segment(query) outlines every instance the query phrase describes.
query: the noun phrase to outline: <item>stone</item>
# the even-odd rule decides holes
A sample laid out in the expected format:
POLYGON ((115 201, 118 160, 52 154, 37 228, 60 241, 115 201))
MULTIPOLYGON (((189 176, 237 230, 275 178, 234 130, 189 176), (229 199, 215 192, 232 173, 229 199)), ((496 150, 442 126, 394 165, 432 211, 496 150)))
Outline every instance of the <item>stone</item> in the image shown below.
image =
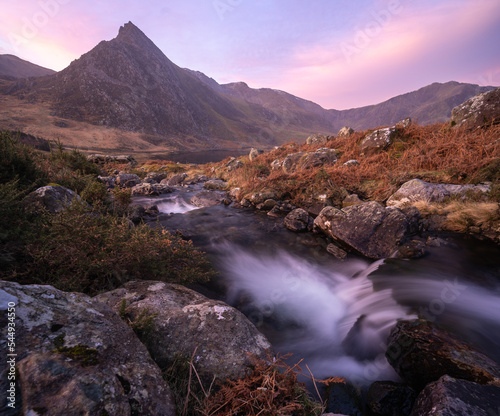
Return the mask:
POLYGON ((163 172, 151 172, 149 173, 148 173, 144 181, 148 181, 150 183, 159 183, 166 178, 167 174, 163 172))
POLYGON ((256 157, 260 156, 259 155, 264 153, 263 149, 251 148, 249 155, 249 159, 250 161, 254 161, 256 157))
POLYGON ((341 246, 355 251, 363 256, 374 259, 379 259, 389 257, 394 254, 408 233, 408 219, 401 210, 393 208, 386 208, 377 202, 372 201, 363 204, 350 206, 341 210, 331 207, 325 207, 314 221, 315 228, 321 231, 331 238, 341 246))
POLYGON ((493 383, 500 386, 500 367, 491 359, 455 336, 427 320, 418 319, 416 320, 398 322, 389 335, 386 356, 387 360, 400 376, 404 380, 418 391, 424 388, 427 384, 437 380, 445 374, 450 376, 483 384, 489 384, 493 383))
POLYGON ((303 232, 312 230, 313 223, 313 219, 309 216, 308 212, 301 208, 297 208, 292 211, 285 217, 284 222, 286 228, 292 231, 297 232, 303 232))
POLYGON ((262 203, 257 205, 257 209, 266 211, 270 211, 272 209, 277 205, 277 201, 273 199, 267 199, 262 203))
POLYGON ((457 127, 463 127, 469 129, 474 129, 491 124, 496 124, 500 122, 500 88, 498 88, 487 92, 479 94, 471 98, 464 103, 454 108, 451 113, 451 117, 450 121, 452 126, 457 127))
POLYGON ((121 173, 116 176, 116 185, 121 187, 124 188, 124 187, 131 188, 141 183, 141 180, 138 175, 134 174, 125 173, 121 173))
POLYGON ((417 259, 422 257, 426 254, 425 243, 419 240, 412 240, 405 243, 400 246, 398 250, 397 257, 404 259, 417 259))
POLYGON ((339 131, 337 135, 338 138, 344 137, 348 137, 352 135, 355 131, 355 130, 350 127, 347 126, 343 126, 339 131))
POLYGON ((322 134, 313 134, 306 139, 306 144, 309 145, 325 145, 328 141, 330 136, 326 136, 322 134))
POLYGON ((412 120, 411 117, 406 117, 406 118, 398 122, 395 127, 399 129, 403 129, 408 127, 412 124, 412 120))
POLYGON ((326 405, 326 412, 337 414, 343 414, 353 416, 363 416, 364 414, 362 410, 362 400, 359 393, 351 383, 347 382, 336 382, 338 383, 333 383, 328 386, 329 390, 329 394, 326 405))
POLYGON ((408 416, 412 409, 416 396, 415 391, 406 385, 390 381, 375 381, 369 388, 366 399, 368 410, 369 408, 371 416, 408 416))
POLYGON ((190 203, 198 207, 209 207, 222 204, 228 201, 226 194, 227 193, 215 191, 205 190, 200 192, 195 195, 190 199, 190 203))
MULTIPOLYGON (((84 294, 62 292, 50 286, 36 285, 22 286, 16 283, 1 281, 0 286, 0 307, 3 315, 10 301, 16 305, 16 366, 20 383, 17 400, 22 404, 22 414, 29 415, 49 414, 54 416, 79 415, 134 415, 176 415, 171 392, 162 377, 161 371, 151 358, 146 348, 139 340, 131 328, 108 306, 84 294)), ((7 359, 0 362, 0 389, 5 392, 7 379, 4 375, 7 359)))
POLYGON ((283 161, 279 159, 275 159, 275 160, 271 162, 271 169, 273 170, 277 170, 282 169, 283 163, 283 161))
POLYGON ((413 179, 403 184, 387 201, 387 206, 399 207, 407 206, 418 201, 425 201, 431 203, 438 203, 442 202, 447 198, 454 197, 466 200, 470 195, 484 195, 491 190, 490 185, 464 185, 428 183, 419 179, 413 179))
POLYGON ((58 185, 49 185, 39 188, 32 192, 24 199, 23 203, 27 210, 37 211, 39 209, 45 209, 50 212, 55 213, 59 212, 69 206, 75 201, 81 201, 81 198, 73 191, 58 185))
POLYGON ((228 172, 231 172, 242 167, 243 167, 244 163, 239 160, 233 157, 232 157, 230 161, 226 164, 226 169, 227 167, 228 172))
POLYGON ((328 253, 329 253, 338 259, 343 260, 347 257, 347 252, 342 249, 336 245, 332 243, 328 244, 326 249, 328 253))
POLYGON ((361 141, 360 145, 360 149, 363 154, 371 153, 377 151, 384 150, 391 145, 393 141, 397 131, 395 126, 376 130, 369 134, 361 141))
POLYGON ((435 382, 429 384, 419 395, 411 412, 411 416, 426 416, 430 415, 437 416, 495 416, 499 414, 500 408, 500 388, 496 386, 485 386, 469 381, 457 379, 446 375, 435 382))
POLYGON ((334 164, 337 160, 337 155, 335 150, 322 148, 314 152, 300 152, 287 155, 282 164, 283 171, 288 174, 300 169, 306 169, 334 164))
POLYGON ((181 186, 187 177, 187 173, 180 173, 175 175, 168 179, 163 179, 160 184, 165 184, 169 186, 181 186))
POLYGON ((343 202, 342 203, 342 207, 345 208, 350 206, 362 204, 364 202, 360 200, 357 194, 351 194, 344 198, 343 202))
POLYGON ((357 161, 358 160, 352 159, 348 161, 343 164, 343 166, 348 167, 348 168, 353 167, 359 165, 359 162, 357 161))
POLYGON ((114 188, 116 180, 116 177, 114 176, 98 176, 98 179, 106 185, 107 189, 111 189, 114 188))
POLYGON ((305 154, 304 152, 300 152, 296 153, 288 154, 283 161, 282 166, 281 164, 283 172, 287 174, 292 173, 296 170, 296 166, 297 166, 299 162, 305 154))
POLYGON ((204 183, 204 189, 211 190, 215 190, 222 191, 226 189, 228 185, 227 182, 223 181, 219 179, 213 179, 204 183))
POLYGON ((123 287, 97 296, 99 300, 106 303, 117 311, 123 308, 123 301, 126 305, 126 315, 133 321, 146 311, 152 318, 152 328, 151 335, 146 344, 152 357, 162 369, 167 368, 179 355, 190 358, 197 349, 194 358, 194 364, 200 376, 211 383, 214 377, 218 381, 241 378, 251 364, 250 354, 263 359, 269 358, 268 353, 272 351, 271 345, 267 340, 242 313, 221 301, 210 299, 184 286, 151 281, 135 281, 126 283, 123 287))
POLYGON ((279 199, 276 194, 272 191, 267 190, 263 190, 265 191, 253 193, 247 196, 247 198, 252 204, 257 205, 269 199, 273 199, 275 200, 279 199))
POLYGON ((159 195, 173 192, 173 190, 170 186, 160 183, 161 184, 155 183, 141 183, 131 188, 132 196, 157 196, 159 195))

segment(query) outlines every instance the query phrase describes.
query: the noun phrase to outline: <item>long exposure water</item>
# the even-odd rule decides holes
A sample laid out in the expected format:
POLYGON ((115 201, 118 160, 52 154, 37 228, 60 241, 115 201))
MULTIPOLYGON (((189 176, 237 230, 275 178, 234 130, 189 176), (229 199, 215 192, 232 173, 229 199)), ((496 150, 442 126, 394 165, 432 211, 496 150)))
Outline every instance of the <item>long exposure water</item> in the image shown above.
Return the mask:
POLYGON ((192 239, 195 245, 208 253, 221 275, 207 290, 208 294, 222 299, 241 310, 271 341, 275 350, 302 358, 317 378, 342 376, 359 385, 367 385, 376 380, 397 380, 397 376, 384 358, 387 336, 398 319, 421 317, 444 324, 449 329, 474 344, 492 358, 500 362, 500 250, 498 246, 473 240, 454 238, 453 244, 431 248, 425 257, 417 260, 388 259, 372 262, 353 257, 346 261, 339 261, 326 252, 324 239, 320 236, 295 234, 285 229, 278 221, 259 212, 222 206, 198 209, 188 203, 190 197, 201 188, 181 189, 154 199, 138 198, 139 204, 156 203, 162 213, 157 224, 192 239))

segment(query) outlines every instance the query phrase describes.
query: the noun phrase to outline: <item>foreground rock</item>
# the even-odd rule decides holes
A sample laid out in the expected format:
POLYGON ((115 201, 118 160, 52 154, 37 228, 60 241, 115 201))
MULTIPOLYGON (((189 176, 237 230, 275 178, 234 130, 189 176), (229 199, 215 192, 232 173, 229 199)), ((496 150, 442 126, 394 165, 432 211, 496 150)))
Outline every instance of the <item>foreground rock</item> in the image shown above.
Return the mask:
POLYGON ((500 388, 495 386, 485 386, 469 381, 456 379, 449 376, 444 376, 438 380, 428 385, 419 395, 410 416, 495 416, 499 414, 500 406, 500 388))
POLYGON ((500 87, 491 91, 480 94, 473 97, 459 106, 453 108, 451 115, 451 122, 452 126, 463 127, 470 129, 474 129, 486 125, 500 123, 500 87))
POLYGON ((395 208, 386 208, 376 202, 369 202, 363 204, 350 206, 341 210, 331 207, 325 207, 314 221, 315 227, 330 237, 340 245, 372 259, 379 259, 389 257, 397 251, 399 245, 407 235, 409 228, 409 220, 403 212, 395 208))
POLYGON ((213 377, 221 381, 228 378, 235 379, 242 377, 250 362, 248 353, 262 358, 267 358, 267 350, 271 350, 271 345, 266 339, 242 313, 220 301, 211 300, 183 286, 158 282, 128 282, 123 288, 97 296, 118 312, 125 301, 127 316, 133 321, 140 319, 141 314, 147 313, 152 319, 152 329, 150 337, 145 341, 153 358, 162 369, 168 367, 179 354, 190 358, 197 347, 194 363, 198 372, 205 380, 212 381, 213 377))
POLYGON ((391 196, 387 201, 387 206, 400 207, 411 204, 418 201, 424 201, 434 203, 442 202, 447 198, 452 197, 456 197, 464 199, 473 195, 483 195, 490 191, 490 186, 486 185, 464 185, 428 183, 419 179, 413 179, 403 184, 398 191, 391 196))
POLYGON ((489 384, 494 383, 500 386, 500 368, 494 361, 444 330, 425 320, 415 320, 411 321, 401 321, 392 330, 388 340, 388 345, 386 356, 390 364, 402 378, 416 389, 420 390, 429 383, 437 380, 444 375, 450 376, 483 384, 489 384))
POLYGON ((24 203, 25 207, 29 210, 45 209, 50 212, 54 213, 59 212, 68 206, 72 204, 74 200, 80 201, 80 197, 73 191, 58 185, 50 185, 39 188, 31 193, 25 198, 24 203))
MULTIPOLYGON (((56 415, 176 415, 170 391, 163 380, 161 372, 152 360, 143 344, 139 341, 130 327, 126 324, 107 306, 83 294, 62 292, 50 286, 33 285, 25 286, 9 282, 0 282, 0 306, 3 314, 10 302, 16 303, 16 345, 18 377, 21 387, 17 394, 18 403, 22 403, 22 414, 37 415, 45 414, 56 415)), ((7 392, 5 373, 7 360, 1 360, 0 389, 7 392)))
POLYGON ((372 384, 368 391, 366 400, 368 409, 369 409, 372 416, 408 416, 411 412, 416 395, 414 391, 406 385, 389 381, 377 381, 372 384))

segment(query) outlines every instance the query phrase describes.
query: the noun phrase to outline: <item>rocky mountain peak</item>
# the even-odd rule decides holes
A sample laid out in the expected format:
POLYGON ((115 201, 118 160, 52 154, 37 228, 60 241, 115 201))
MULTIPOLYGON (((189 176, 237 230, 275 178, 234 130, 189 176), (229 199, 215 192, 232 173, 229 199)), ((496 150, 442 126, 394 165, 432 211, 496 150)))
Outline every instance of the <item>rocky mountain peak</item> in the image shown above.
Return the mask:
POLYGON ((131 22, 129 22, 120 27, 118 35, 113 41, 118 42, 125 43, 142 47, 153 47, 157 49, 153 42, 136 26, 131 22))

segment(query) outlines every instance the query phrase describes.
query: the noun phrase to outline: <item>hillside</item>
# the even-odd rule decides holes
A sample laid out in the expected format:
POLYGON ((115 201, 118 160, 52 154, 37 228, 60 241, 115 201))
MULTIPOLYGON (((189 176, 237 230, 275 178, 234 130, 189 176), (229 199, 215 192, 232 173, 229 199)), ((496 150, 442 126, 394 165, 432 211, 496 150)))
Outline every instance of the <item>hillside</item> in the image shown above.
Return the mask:
POLYGON ((54 74, 53 70, 39 66, 27 61, 21 59, 13 55, 5 54, 0 56, 0 78, 7 79, 16 79, 20 78, 37 77, 54 74))

